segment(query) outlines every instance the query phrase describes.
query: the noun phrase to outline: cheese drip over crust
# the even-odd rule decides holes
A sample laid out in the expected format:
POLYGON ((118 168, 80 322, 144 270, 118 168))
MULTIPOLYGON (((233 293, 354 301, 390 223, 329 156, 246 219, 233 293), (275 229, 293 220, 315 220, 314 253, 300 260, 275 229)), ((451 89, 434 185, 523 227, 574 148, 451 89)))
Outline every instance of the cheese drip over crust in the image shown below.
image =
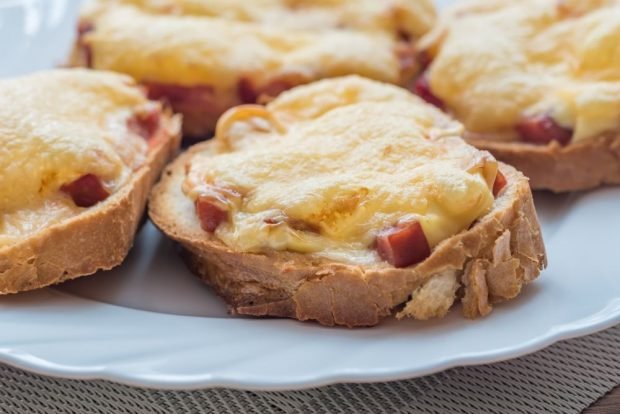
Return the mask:
POLYGON ((574 130, 573 141, 578 141, 620 128, 620 0, 474 0, 455 6, 436 29, 423 38, 420 45, 434 58, 428 74, 433 94, 440 98, 469 131, 476 133, 504 134, 507 139, 515 139, 514 128, 520 117, 542 114, 550 116, 563 127, 574 130))
POLYGON ((241 197, 230 211, 229 220, 218 227, 214 234, 235 250, 255 252, 270 249, 312 253, 340 261, 355 263, 372 263, 380 260, 372 247, 377 233, 403 220, 418 220, 431 247, 466 228, 491 208, 494 198, 491 191, 498 164, 488 153, 476 150, 461 139, 462 126, 403 89, 354 76, 316 82, 287 92, 268 104, 263 114, 249 106, 233 108, 221 118, 215 139, 222 151, 217 154, 198 153, 190 162, 182 190, 194 201, 213 186, 235 190, 241 197), (284 216, 297 225, 272 225, 273 218, 284 216))
POLYGON ((236 96, 239 78, 250 78, 258 85, 273 79, 294 79, 297 84, 321 78, 339 76, 353 73, 392 83, 401 83, 402 67, 395 48, 401 34, 417 37, 426 32, 434 20, 434 11, 430 1, 351 1, 263 1, 133 0, 101 0, 84 9, 81 19, 93 29, 82 36, 81 43, 89 48, 92 58, 91 67, 128 73, 139 81, 187 86, 208 85, 220 96, 226 93, 236 96))
POLYGON ((86 174, 93 174, 100 178, 108 191, 112 193, 127 181, 132 171, 144 162, 148 146, 144 139, 128 131, 127 121, 137 108, 143 107, 149 103, 130 78, 117 74, 77 70, 54 70, 17 78, 0 80, 0 246, 11 242, 81 211, 68 196, 60 191, 60 187, 86 174))

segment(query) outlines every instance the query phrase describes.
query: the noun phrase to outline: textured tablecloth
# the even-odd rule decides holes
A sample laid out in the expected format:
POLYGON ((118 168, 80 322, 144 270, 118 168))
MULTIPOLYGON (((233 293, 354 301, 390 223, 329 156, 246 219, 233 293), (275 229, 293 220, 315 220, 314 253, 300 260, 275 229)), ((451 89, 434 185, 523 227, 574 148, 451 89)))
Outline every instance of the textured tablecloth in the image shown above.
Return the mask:
POLYGON ((166 414, 179 413, 441 413, 578 413, 620 383, 620 325, 597 334, 561 342, 539 352, 514 360, 483 366, 458 368, 423 378, 379 384, 343 384, 302 391, 278 392, 252 392, 222 389, 195 391, 164 391, 135 388, 104 381, 81 381, 50 378, 32 374, 0 364, 0 414, 56 413, 70 414, 113 413, 166 414))

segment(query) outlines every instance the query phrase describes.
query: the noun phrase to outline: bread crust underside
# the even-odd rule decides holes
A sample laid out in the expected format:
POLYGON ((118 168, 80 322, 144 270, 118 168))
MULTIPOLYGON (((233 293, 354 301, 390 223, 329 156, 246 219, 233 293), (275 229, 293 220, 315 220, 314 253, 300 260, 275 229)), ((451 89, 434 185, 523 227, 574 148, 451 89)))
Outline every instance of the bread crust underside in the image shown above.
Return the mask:
POLYGON ((524 173, 530 180, 531 189, 543 189, 559 192, 585 190, 598 187, 606 184, 613 185, 620 185, 620 133, 608 133, 564 146, 554 141, 547 145, 543 146, 518 142, 506 142, 489 139, 468 139, 468 142, 478 148, 490 151, 497 159, 513 166, 524 173))

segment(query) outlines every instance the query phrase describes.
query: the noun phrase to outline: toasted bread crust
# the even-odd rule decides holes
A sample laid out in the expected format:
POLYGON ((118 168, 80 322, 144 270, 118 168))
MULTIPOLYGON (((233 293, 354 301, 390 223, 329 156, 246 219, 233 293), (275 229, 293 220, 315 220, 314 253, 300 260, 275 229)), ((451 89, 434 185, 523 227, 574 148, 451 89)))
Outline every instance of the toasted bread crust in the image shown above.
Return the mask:
POLYGON ((477 147, 492 152, 496 158, 513 166, 523 172, 530 180, 531 188, 536 189, 546 189, 556 192, 583 190, 597 187, 606 184, 620 185, 620 133, 603 135, 580 141, 563 147, 554 141, 545 147, 517 142, 505 142, 483 139, 469 139, 468 142, 477 147))
POLYGON ((161 139, 150 152, 144 165, 137 170, 129 182, 103 202, 69 219, 63 221, 33 235, 16 244, 0 248, 0 295, 30 290, 58 283, 115 267, 123 261, 132 245, 135 233, 142 218, 149 192, 163 168, 180 147, 180 117, 166 114, 164 124, 166 139, 161 139))
POLYGON ((183 256, 192 271, 213 287, 228 303, 232 312, 246 315, 287 317, 302 320, 315 320, 324 325, 371 326, 394 312, 396 307, 412 299, 398 315, 424 319, 445 315, 455 299, 456 286, 464 286, 463 304, 465 317, 474 318, 490 312, 492 303, 517 296, 524 284, 534 279, 546 265, 546 255, 527 179, 512 167, 501 164, 501 169, 509 183, 496 200, 493 209, 468 230, 440 243, 425 261, 410 268, 395 268, 384 262, 369 266, 350 265, 304 254, 282 251, 268 251, 258 254, 233 251, 216 238, 201 229, 191 200, 183 195, 181 188, 186 163, 196 152, 217 151, 217 142, 205 142, 193 147, 167 167, 160 183, 154 187, 149 206, 150 217, 161 230, 184 247, 183 256), (447 283, 436 283, 429 288, 428 281, 440 276, 447 283))

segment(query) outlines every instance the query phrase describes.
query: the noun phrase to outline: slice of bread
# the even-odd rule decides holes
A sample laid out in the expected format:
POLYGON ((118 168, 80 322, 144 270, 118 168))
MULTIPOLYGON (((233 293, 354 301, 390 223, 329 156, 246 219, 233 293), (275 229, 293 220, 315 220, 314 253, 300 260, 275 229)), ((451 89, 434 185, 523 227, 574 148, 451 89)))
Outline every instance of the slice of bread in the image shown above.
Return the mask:
POLYGON ((183 130, 185 135, 197 139, 207 138, 213 131, 217 120, 228 108, 245 103, 259 103, 278 95, 281 91, 316 80, 353 73, 390 83, 405 85, 412 81, 417 65, 413 57, 413 42, 431 28, 436 16, 433 2, 429 0, 391 0, 378 3, 374 0, 344 0, 324 2, 307 2, 273 1, 257 3, 246 1, 171 1, 99 0, 91 2, 82 9, 76 42, 70 61, 70 65, 127 73, 145 86, 152 98, 164 98, 184 117, 183 130))
POLYGON ((464 124, 468 132, 467 140, 477 147, 491 152, 497 159, 512 165, 529 177, 532 189, 546 189, 557 192, 591 189, 606 184, 620 184, 620 104, 618 64, 609 52, 617 43, 617 11, 620 1, 592 2, 560 2, 552 0, 525 0, 517 2, 474 0, 455 4, 444 12, 440 22, 418 42, 418 58, 426 60, 427 67, 416 83, 416 92, 427 100, 442 108, 464 124))
POLYGON ((151 146, 145 161, 119 189, 103 201, 77 214, 9 244, 0 247, 0 294, 8 294, 40 288, 115 267, 123 261, 132 245, 136 231, 141 222, 149 192, 166 164, 177 153, 180 143, 180 118, 168 112, 163 114, 157 138, 151 146))
POLYGON ((505 164, 500 164, 500 169, 507 181, 506 187, 498 195, 491 210, 467 229, 439 243, 428 258, 414 266, 396 268, 384 262, 367 265, 351 265, 311 255, 285 251, 266 251, 260 254, 235 251, 202 229, 191 200, 180 189, 186 173, 186 165, 195 154, 218 153, 219 145, 217 140, 195 145, 167 167, 160 182, 154 187, 149 206, 149 214, 154 223, 167 235, 181 244, 185 261, 193 271, 225 298, 232 313, 257 316, 274 316, 316 321, 324 325, 373 326, 384 317, 394 313, 398 317, 409 316, 420 320, 444 316, 459 297, 463 305, 463 314, 470 319, 489 314, 493 304, 517 296, 525 284, 535 279, 546 265, 546 255, 528 181, 520 172, 505 164))

